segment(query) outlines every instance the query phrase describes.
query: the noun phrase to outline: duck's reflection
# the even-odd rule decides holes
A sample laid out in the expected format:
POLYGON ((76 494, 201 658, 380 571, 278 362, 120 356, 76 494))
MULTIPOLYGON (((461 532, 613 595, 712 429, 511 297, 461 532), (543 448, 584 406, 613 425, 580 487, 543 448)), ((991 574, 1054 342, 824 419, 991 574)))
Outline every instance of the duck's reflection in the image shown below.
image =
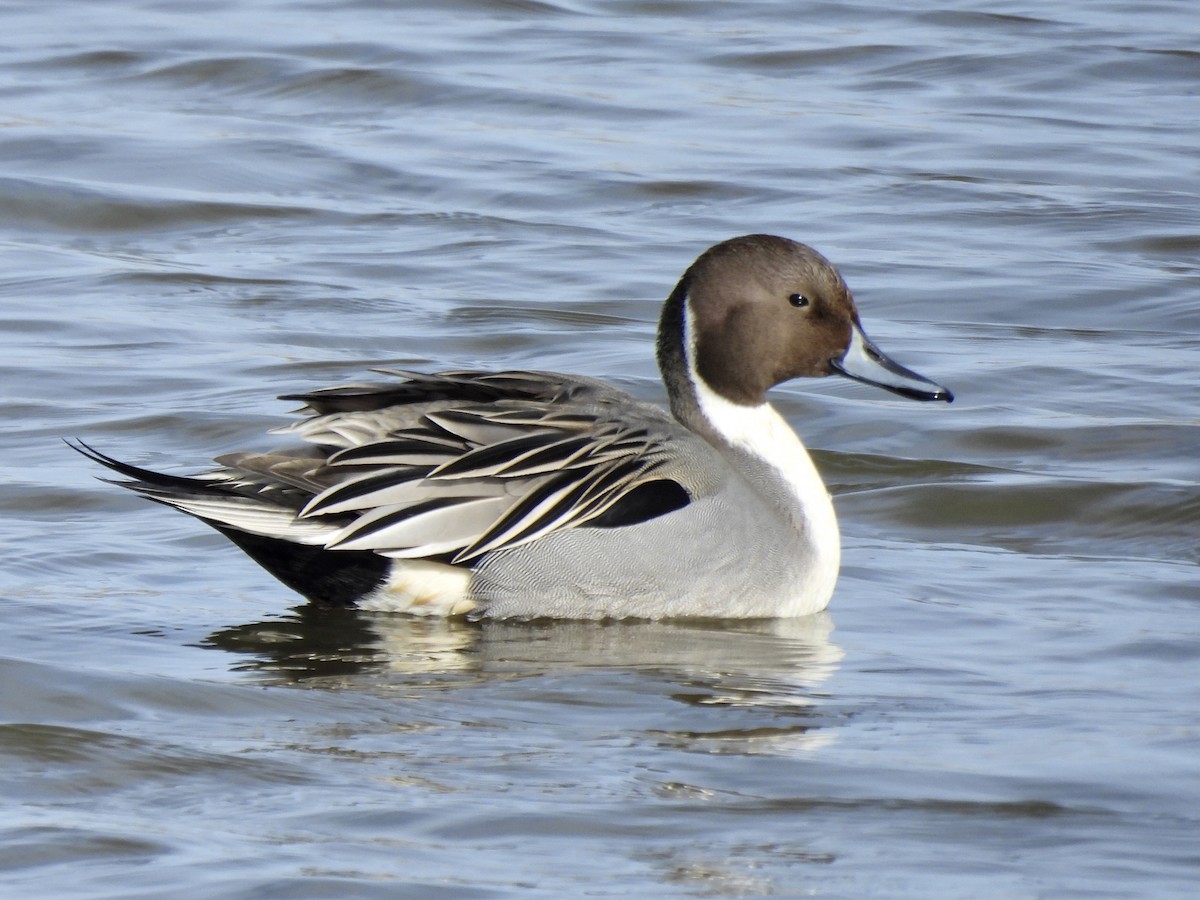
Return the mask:
POLYGON ((431 674, 469 673, 531 675, 546 672, 599 667, 645 670, 681 677, 739 676, 747 685, 784 676, 791 685, 814 687, 826 679, 844 654, 830 639, 834 624, 826 613, 795 619, 739 621, 714 620, 640 621, 558 621, 470 623, 462 620, 432 619, 303 605, 277 619, 231 627, 211 634, 204 645, 250 656, 237 668, 259 672, 272 679, 298 681, 360 673, 431 674))
POLYGON ((761 752, 778 746, 814 743, 812 713, 824 695, 820 689, 843 657, 841 649, 829 639, 834 625, 826 613, 797 619, 752 621, 562 621, 473 623, 303 606, 284 618, 225 629, 210 636, 206 645, 246 655, 238 668, 270 681, 368 689, 449 683, 463 688, 469 682, 530 678, 553 674, 622 671, 639 673, 639 690, 648 685, 677 702, 698 708, 718 707, 769 712, 774 720, 768 728, 739 723, 729 731, 660 732, 659 741, 714 752, 761 752))

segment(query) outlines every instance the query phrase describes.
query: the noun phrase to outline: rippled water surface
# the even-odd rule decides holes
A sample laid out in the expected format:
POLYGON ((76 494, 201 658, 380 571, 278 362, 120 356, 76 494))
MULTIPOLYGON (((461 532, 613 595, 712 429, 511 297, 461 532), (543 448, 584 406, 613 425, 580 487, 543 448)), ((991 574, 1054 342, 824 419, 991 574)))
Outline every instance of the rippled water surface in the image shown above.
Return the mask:
POLYGON ((0 379, 4 408, 0 541, 0 885, 20 897, 500 897, 504 896, 1191 897, 1200 874, 1200 400, 1200 16, 1191 0, 983 4, 595 2, 297 3, 29 2, 0 8, 0 379), (828 614, 790 623, 467 625, 312 610, 203 526, 105 485, 59 438, 78 434, 118 457, 186 472, 231 449, 266 445, 289 409, 275 395, 359 378, 370 365, 540 367, 607 377, 646 399, 662 399, 651 347, 658 305, 692 257, 720 238, 761 230, 811 242, 844 269, 873 338, 899 359, 956 390, 953 406, 916 405, 848 382, 794 383, 775 393, 835 492, 845 544, 843 574, 828 614))

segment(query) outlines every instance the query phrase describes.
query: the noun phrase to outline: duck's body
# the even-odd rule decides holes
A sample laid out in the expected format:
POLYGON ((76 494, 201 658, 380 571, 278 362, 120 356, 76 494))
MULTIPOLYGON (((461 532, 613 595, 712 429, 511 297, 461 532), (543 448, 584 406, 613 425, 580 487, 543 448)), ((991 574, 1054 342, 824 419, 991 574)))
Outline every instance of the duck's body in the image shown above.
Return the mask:
POLYGON ((799 438, 766 401, 766 389, 792 377, 839 372, 918 399, 951 399, 948 391, 888 361, 864 338, 849 291, 831 265, 809 248, 784 239, 758 235, 729 240, 704 253, 682 278, 663 310, 657 350, 674 415, 596 380, 542 372, 390 373, 406 380, 335 388, 296 396, 313 414, 287 429, 308 445, 268 454, 235 454, 218 459, 221 468, 194 478, 163 475, 122 463, 81 445, 92 458, 132 479, 123 485, 200 518, 232 539, 284 583, 316 602, 435 615, 536 618, 796 616, 824 609, 833 590, 841 557, 837 523, 828 493, 799 438))

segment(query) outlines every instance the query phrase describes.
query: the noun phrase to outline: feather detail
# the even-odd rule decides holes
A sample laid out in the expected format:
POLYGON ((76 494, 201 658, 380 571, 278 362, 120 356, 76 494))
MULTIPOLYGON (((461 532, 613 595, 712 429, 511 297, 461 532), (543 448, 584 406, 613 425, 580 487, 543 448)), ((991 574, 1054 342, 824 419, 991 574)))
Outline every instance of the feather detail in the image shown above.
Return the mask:
POLYGON ((327 545, 330 549, 371 550, 399 558, 417 558, 441 555, 460 549, 500 514, 511 503, 506 497, 458 498, 442 497, 423 501, 409 506, 389 506, 374 510, 362 516, 330 539, 327 545))
MULTIPOLYGON (((671 503, 688 498, 680 476, 662 472, 675 423, 663 414, 648 410, 633 428, 620 415, 629 398, 600 383, 544 373, 451 371, 428 376, 385 369, 407 381, 351 385, 286 396, 303 402, 312 415, 280 431, 301 438, 308 446, 268 453, 234 453, 220 457, 221 468, 192 477, 165 476, 122 463, 80 446, 94 459, 133 479, 126 487, 220 527, 338 551, 364 551, 399 560, 438 559, 438 565, 470 566, 487 554, 528 543, 555 531, 582 526, 604 515, 651 480, 679 481, 671 503)), ((618 516, 607 519, 605 528, 659 514, 644 492, 618 516)))

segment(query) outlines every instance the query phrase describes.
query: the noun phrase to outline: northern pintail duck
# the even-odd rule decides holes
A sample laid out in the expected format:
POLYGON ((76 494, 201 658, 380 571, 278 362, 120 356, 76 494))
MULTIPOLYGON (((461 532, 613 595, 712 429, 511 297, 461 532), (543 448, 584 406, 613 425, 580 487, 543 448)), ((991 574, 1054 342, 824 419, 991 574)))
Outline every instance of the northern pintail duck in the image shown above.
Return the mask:
POLYGON ((336 387, 280 398, 303 401, 310 416, 283 429, 306 445, 268 453, 234 453, 216 459, 219 468, 191 478, 162 474, 115 460, 81 443, 75 448, 129 479, 117 483, 196 517, 223 533, 287 586, 317 603, 474 618, 735 617, 799 616, 822 610, 831 597, 840 562, 839 532, 830 496, 800 439, 766 399, 768 389, 788 379, 839 374, 918 400, 953 400, 950 391, 891 361, 864 334, 851 293, 837 270, 813 248, 779 237, 752 234, 726 241, 706 250, 687 270, 665 303, 658 330, 657 354, 672 414, 595 379, 535 371, 447 371, 434 374, 379 370, 401 380, 336 387))

